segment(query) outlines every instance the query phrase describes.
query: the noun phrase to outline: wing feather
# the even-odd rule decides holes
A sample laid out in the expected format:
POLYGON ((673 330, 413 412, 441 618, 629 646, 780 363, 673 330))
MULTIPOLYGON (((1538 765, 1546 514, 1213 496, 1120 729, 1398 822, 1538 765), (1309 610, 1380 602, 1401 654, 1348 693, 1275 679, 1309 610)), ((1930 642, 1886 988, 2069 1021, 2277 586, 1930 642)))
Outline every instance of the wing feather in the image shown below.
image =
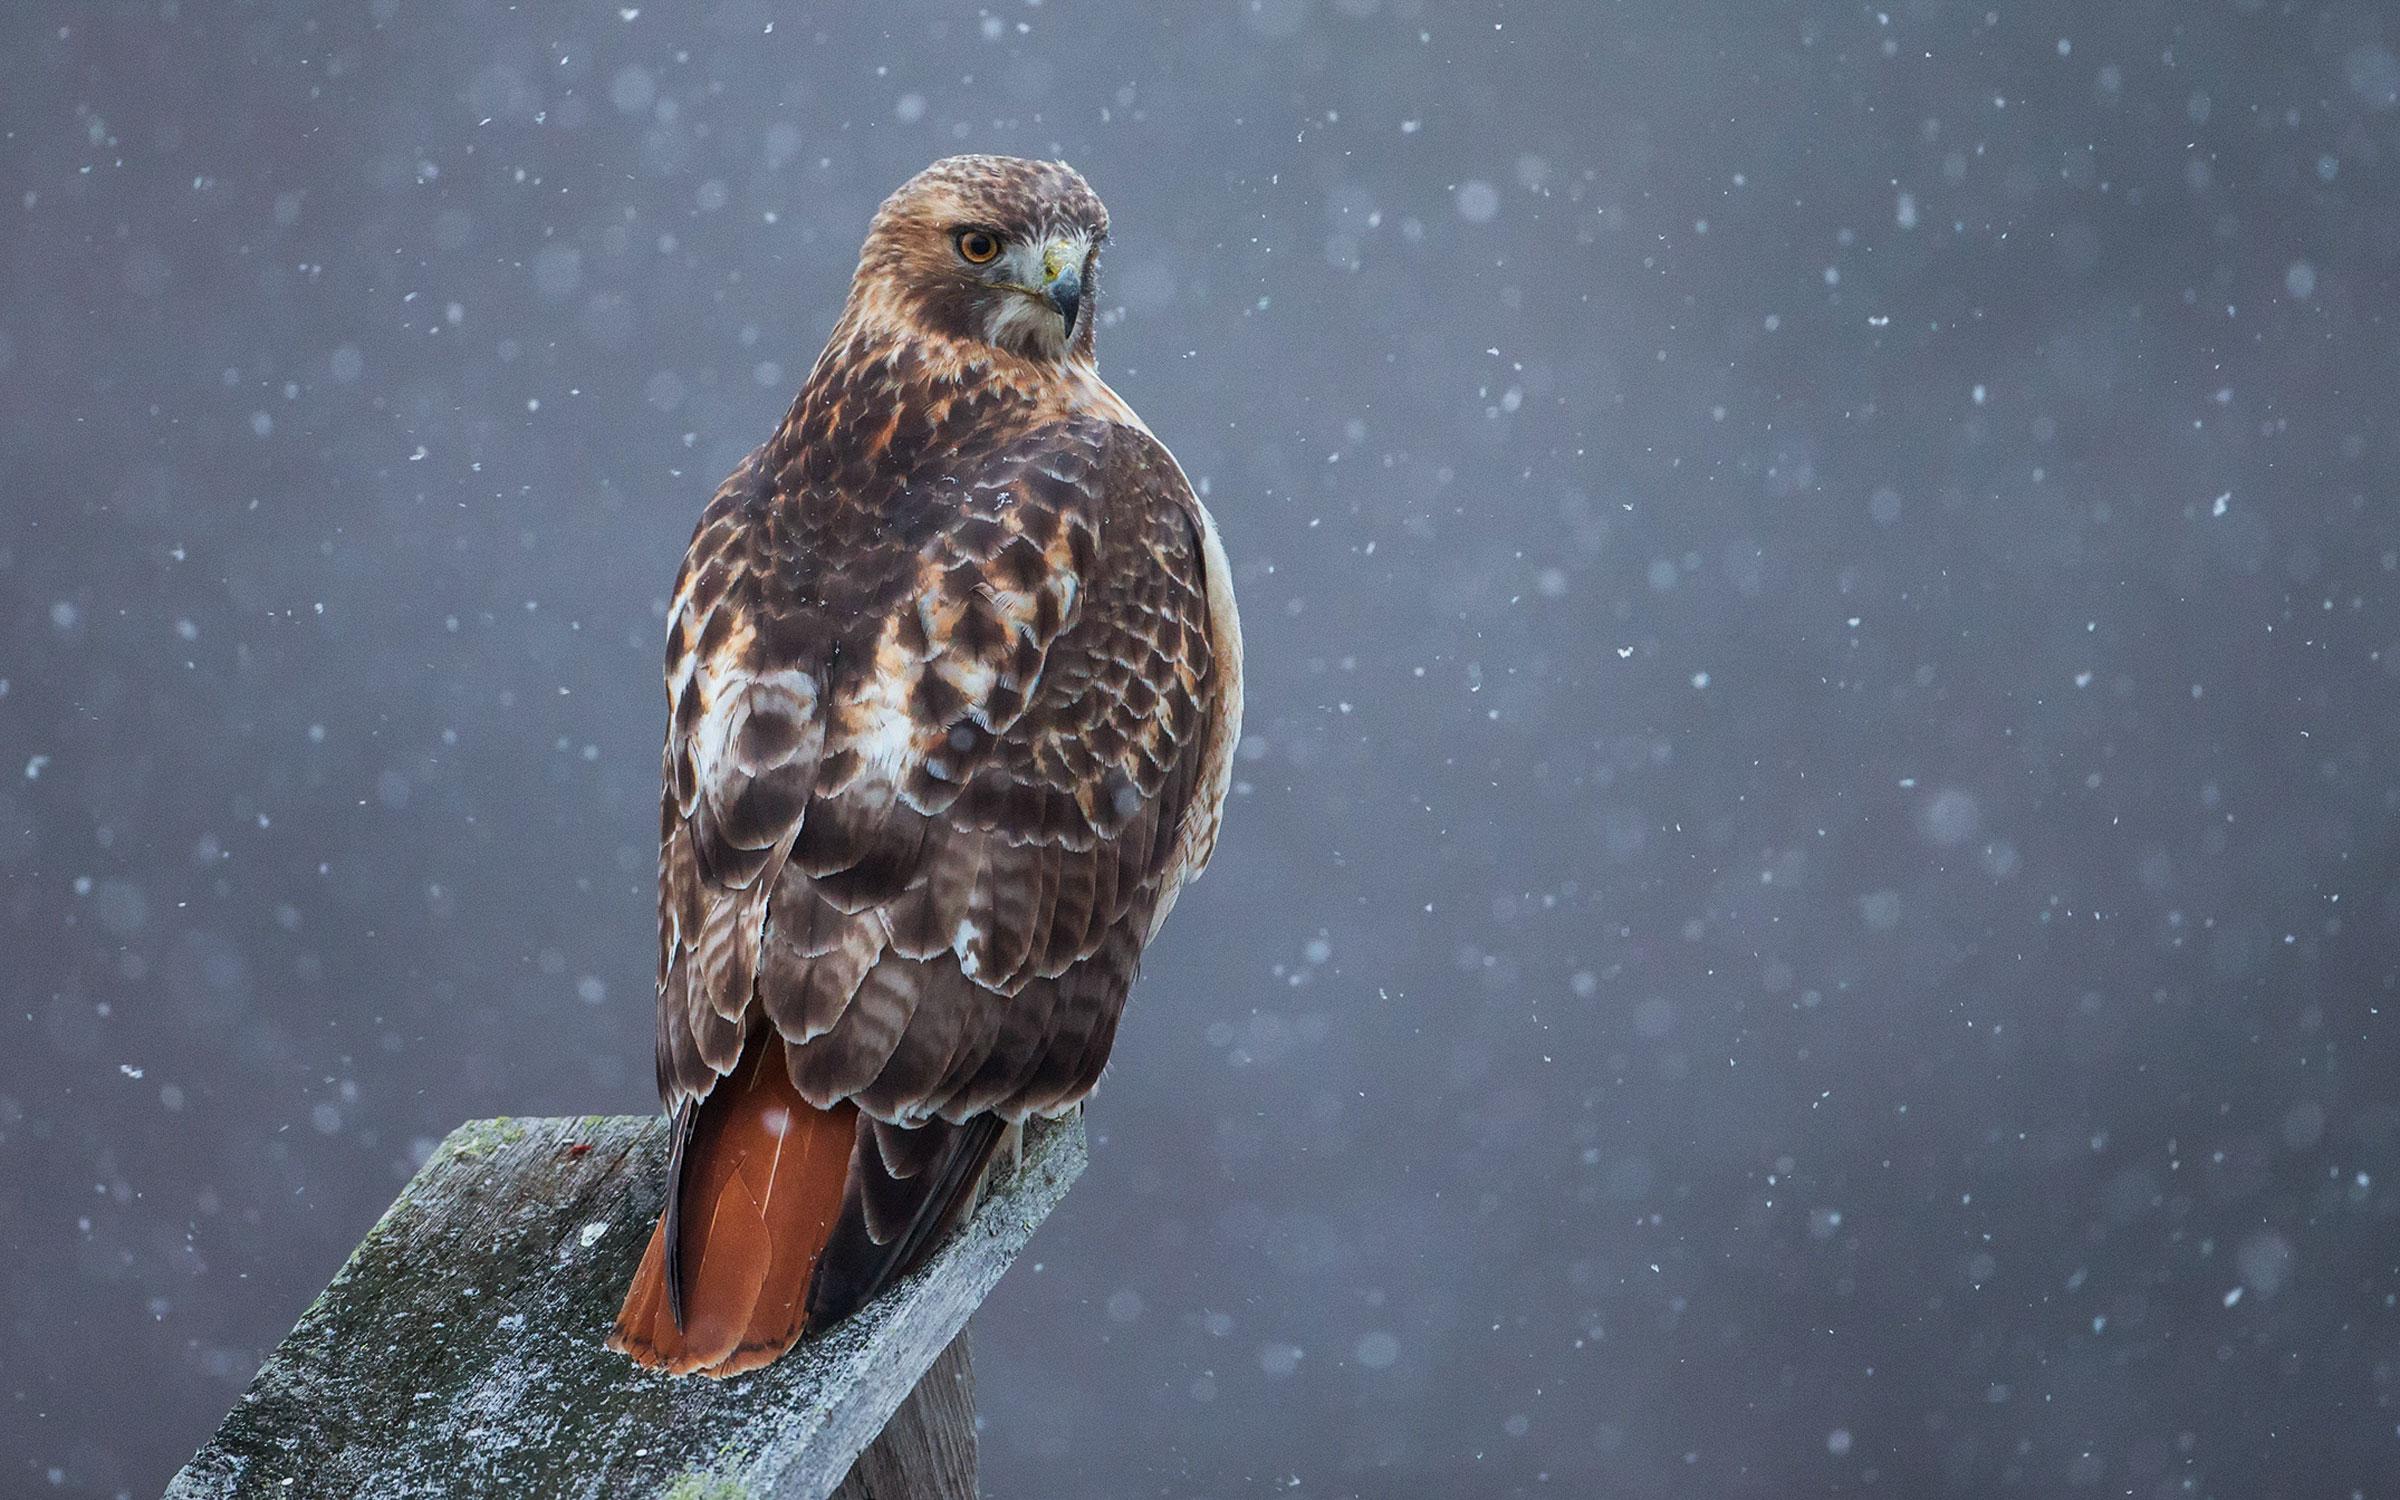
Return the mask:
POLYGON ((838 491, 789 493, 793 463, 757 454, 718 492, 688 551, 670 615, 660 872, 660 1088, 671 1109, 702 1102, 742 1060, 747 1029, 761 1018, 783 1039, 790 1083, 811 1107, 859 1109, 849 1191, 812 1289, 810 1315, 872 1295, 954 1217, 991 1157, 990 1121, 1070 1108, 1098 1081, 1147 935, 1211 843, 1238 709, 1238 663, 1218 660, 1230 600, 1206 518, 1166 452, 1137 428, 1083 418, 961 448, 949 478, 873 493, 848 469, 838 491))

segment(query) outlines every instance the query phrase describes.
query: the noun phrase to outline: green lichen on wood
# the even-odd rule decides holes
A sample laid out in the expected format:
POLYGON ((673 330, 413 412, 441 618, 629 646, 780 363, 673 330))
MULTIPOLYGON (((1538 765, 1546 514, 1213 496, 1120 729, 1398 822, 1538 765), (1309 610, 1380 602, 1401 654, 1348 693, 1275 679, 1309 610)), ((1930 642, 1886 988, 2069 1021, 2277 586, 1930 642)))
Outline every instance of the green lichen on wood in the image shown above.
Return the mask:
POLYGON ((579 1500, 666 1494, 684 1500, 829 1494, 1084 1165, 1080 1123, 1037 1125, 1022 1162, 930 1264, 841 1328, 756 1375, 729 1381, 675 1380, 637 1369, 602 1343, 657 1211, 667 1142, 658 1117, 480 1120, 451 1133, 268 1362, 225 1424, 169 1489, 169 1500, 304 1494, 346 1500, 489 1494, 579 1500))
MULTIPOLYGON (((450 1156, 482 1156, 522 1140, 526 1136, 528 1122, 509 1116, 464 1123, 452 1131, 436 1150, 434 1159, 450 1156)), ((604 1117, 585 1117, 590 1120, 604 1117)))

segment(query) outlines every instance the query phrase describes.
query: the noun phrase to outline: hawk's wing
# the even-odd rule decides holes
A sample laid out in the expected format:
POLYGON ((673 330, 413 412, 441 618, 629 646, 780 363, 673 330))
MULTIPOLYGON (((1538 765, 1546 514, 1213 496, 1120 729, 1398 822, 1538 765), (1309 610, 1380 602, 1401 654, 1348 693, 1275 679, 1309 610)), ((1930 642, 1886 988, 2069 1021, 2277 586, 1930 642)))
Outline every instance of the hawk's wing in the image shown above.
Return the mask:
POLYGON ((906 493, 885 518, 785 515, 820 499, 743 501, 739 474, 702 520, 671 615, 661 857, 660 1076, 670 1106, 701 1095, 736 1064, 754 1006, 793 1047, 794 1082, 820 1108, 846 1097, 891 1123, 1058 1109, 1087 1090, 1130 981, 1151 912, 1180 880, 1215 684, 1200 523, 1179 469, 1146 434, 1095 422, 1046 428, 991 454, 976 471, 906 493))
MULTIPOLYGON (((941 476, 916 476, 873 493, 815 491, 782 498, 754 458, 718 492, 688 551, 670 615, 660 881, 659 1078, 682 1141, 746 1051, 781 1039, 799 1098, 857 1123, 841 1211, 809 1291, 809 1325, 834 1321, 930 1245, 979 1177, 1003 1121, 1066 1108, 1095 1084, 1153 920, 1207 855, 1222 794, 1231 664, 1214 660, 1205 520, 1172 458, 1140 431, 1083 418, 1016 436, 941 476)), ((674 1230, 665 1228, 668 1291, 678 1296, 674 1230)))

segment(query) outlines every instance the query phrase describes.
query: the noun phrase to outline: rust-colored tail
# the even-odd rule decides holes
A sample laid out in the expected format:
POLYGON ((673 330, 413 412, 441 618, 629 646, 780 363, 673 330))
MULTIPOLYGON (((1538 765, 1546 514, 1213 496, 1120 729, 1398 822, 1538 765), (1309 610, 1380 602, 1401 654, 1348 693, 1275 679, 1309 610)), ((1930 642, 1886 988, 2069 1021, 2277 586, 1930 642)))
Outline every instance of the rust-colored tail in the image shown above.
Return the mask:
POLYGON ((629 1289, 609 1345, 642 1364, 677 1374, 733 1375, 766 1365, 790 1348, 805 1330, 812 1273, 841 1213, 856 1133, 857 1110, 847 1100, 818 1111, 790 1083, 782 1040, 767 1026, 754 1037, 736 1069, 690 1110, 669 1176, 669 1200, 629 1289))

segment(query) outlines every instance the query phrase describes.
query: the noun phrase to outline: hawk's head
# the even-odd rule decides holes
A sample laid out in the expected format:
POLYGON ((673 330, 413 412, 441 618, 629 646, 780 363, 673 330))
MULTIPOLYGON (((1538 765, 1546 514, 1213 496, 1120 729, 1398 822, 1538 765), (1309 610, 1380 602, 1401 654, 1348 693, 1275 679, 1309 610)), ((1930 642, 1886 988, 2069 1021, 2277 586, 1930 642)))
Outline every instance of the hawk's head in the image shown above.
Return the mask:
POLYGON ((1098 251, 1107 234, 1107 210, 1079 173, 1064 163, 964 154, 939 161, 912 178, 883 203, 870 228, 850 294, 850 318, 959 342, 980 342, 1021 357, 1050 361, 1091 358, 1098 251))

